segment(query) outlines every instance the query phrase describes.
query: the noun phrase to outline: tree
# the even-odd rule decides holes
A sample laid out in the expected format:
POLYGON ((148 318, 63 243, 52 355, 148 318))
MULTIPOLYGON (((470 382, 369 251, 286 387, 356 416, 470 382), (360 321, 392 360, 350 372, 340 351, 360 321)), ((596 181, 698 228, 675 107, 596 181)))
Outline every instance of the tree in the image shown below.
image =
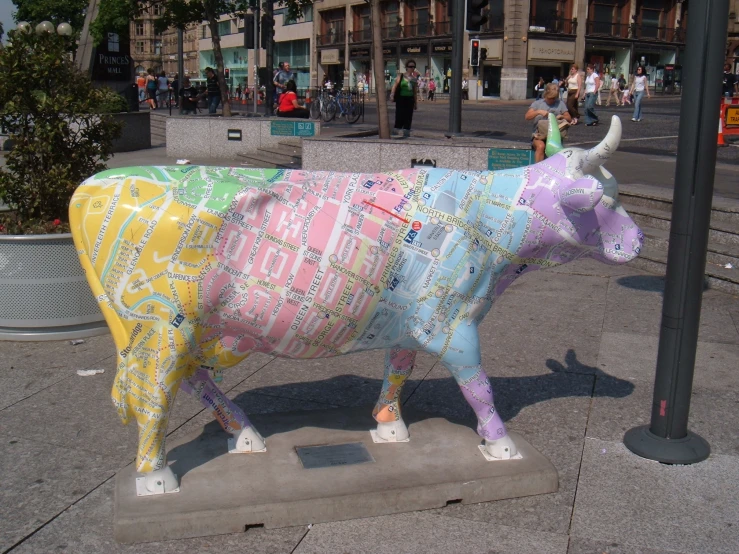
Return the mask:
POLYGON ((29 234, 68 231, 68 205, 73 192, 82 181, 91 175, 105 169, 104 161, 111 156, 113 139, 120 135, 121 126, 104 112, 111 99, 118 96, 110 90, 93 87, 88 75, 78 70, 69 54, 74 45, 73 39, 52 33, 38 35, 34 32, 11 31, 9 44, 0 51, 0 108, 0 124, 5 128, 13 147, 6 157, 4 167, 0 168, 0 198, 11 208, 11 212, 0 215, 0 233, 29 234))
POLYGON ((384 61, 382 43, 382 20, 381 15, 380 0, 370 0, 372 39, 373 46, 372 53, 372 63, 374 71, 374 75, 376 94, 376 101, 378 117, 378 135, 380 139, 390 139, 390 130, 387 111, 387 101, 384 68, 384 61))
POLYGON ((62 22, 66 22, 70 24, 74 30, 75 34, 79 34, 84 25, 85 13, 88 6, 88 0, 11 0, 18 10, 13 14, 16 22, 24 21, 36 23, 46 20, 51 21, 55 26, 62 22))

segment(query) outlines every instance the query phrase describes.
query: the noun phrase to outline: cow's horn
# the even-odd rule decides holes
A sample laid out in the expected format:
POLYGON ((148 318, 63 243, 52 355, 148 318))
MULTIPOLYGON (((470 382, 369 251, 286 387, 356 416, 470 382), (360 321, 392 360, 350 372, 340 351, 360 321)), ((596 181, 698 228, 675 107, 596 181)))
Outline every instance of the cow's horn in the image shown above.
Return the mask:
POLYGON ((546 156, 550 157, 563 149, 561 134, 555 114, 550 113, 548 117, 549 118, 549 122, 545 152, 546 156))
POLYGON ((603 140, 598 145, 587 151, 583 161, 582 172, 586 174, 593 172, 599 167, 604 164, 617 149, 620 142, 622 132, 622 128, 619 117, 614 115, 611 121, 611 125, 607 134, 603 140))

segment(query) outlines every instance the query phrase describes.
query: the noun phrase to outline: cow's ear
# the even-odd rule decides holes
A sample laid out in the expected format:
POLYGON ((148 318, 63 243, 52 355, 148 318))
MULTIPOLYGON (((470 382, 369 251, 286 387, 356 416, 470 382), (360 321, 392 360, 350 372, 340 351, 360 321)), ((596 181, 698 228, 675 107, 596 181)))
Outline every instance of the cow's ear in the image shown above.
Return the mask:
POLYGON ((568 184, 560 184, 559 191, 559 195, 560 203, 578 212, 584 212, 592 210, 600 201, 603 195, 603 186, 598 180, 588 176, 585 176, 568 184))

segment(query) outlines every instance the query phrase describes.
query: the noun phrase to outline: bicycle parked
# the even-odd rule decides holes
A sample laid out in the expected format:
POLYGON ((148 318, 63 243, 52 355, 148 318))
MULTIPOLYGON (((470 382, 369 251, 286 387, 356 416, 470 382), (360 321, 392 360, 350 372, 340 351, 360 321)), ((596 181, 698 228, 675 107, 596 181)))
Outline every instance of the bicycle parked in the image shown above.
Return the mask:
POLYGON ((310 110, 311 117, 315 119, 321 118, 326 122, 331 122, 338 114, 338 117, 344 117, 347 122, 351 124, 356 123, 362 115, 363 111, 363 99, 357 91, 338 91, 334 92, 328 89, 320 89, 312 100, 310 110))

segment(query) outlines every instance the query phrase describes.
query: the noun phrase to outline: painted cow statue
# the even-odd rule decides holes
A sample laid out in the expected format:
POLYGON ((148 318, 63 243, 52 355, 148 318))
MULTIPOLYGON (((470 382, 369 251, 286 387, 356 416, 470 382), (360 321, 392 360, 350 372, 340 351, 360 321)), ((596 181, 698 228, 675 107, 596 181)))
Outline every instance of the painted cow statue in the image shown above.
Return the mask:
POLYGON ((384 381, 374 413, 378 441, 396 442, 408 438, 399 403, 402 388, 411 372, 417 350, 435 354, 452 374, 478 418, 478 431, 490 456, 504 460, 517 453, 494 406, 492 386, 481 365, 478 325, 499 295, 521 274, 590 256, 607 263, 626 263, 639 254, 643 235, 618 202, 615 180, 601 167, 620 142, 621 124, 615 116, 605 140, 591 150, 564 149, 536 165, 493 172, 418 168, 381 174, 366 174, 187 166, 114 168, 91 177, 78 188, 71 201, 70 218, 75 244, 91 287, 100 304, 118 350, 118 365, 112 397, 122 421, 137 420, 139 435, 137 466, 149 494, 175 491, 179 482, 167 465, 164 443, 169 414, 179 387, 198 397, 235 441, 236 451, 257 452, 266 444, 243 412, 218 389, 212 371, 236 364, 253 351, 291 358, 316 358, 374 349, 386 349, 384 381))

